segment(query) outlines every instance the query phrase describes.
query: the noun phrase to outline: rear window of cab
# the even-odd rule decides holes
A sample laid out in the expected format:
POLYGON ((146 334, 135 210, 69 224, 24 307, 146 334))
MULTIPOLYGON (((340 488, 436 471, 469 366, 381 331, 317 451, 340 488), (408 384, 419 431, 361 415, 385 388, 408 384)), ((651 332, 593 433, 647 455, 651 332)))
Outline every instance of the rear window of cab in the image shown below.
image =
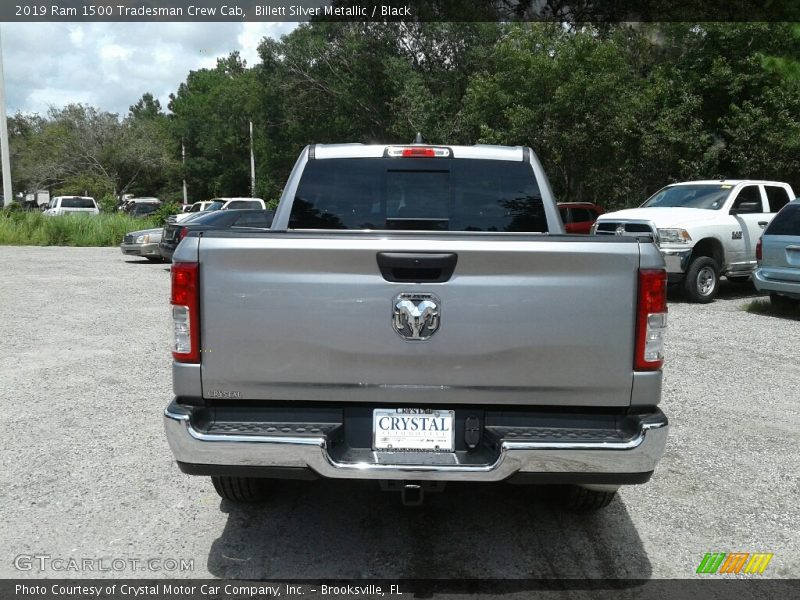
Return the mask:
POLYGON ((306 165, 295 196, 288 226, 294 229, 329 229, 418 230, 496 232, 547 232, 547 223, 540 191, 530 164, 522 162, 449 158, 352 158, 311 160, 306 165))
POLYGON ((95 208, 95 204, 93 200, 89 198, 62 198, 60 206, 62 208, 70 208, 91 209, 95 208))

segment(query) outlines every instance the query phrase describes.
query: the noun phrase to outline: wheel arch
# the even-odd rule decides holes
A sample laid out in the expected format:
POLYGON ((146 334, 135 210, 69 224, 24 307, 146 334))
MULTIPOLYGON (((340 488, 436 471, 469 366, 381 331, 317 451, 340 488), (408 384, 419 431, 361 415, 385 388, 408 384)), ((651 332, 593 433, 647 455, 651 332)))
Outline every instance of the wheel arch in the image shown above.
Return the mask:
POLYGON ((697 242, 693 248, 690 261, 702 256, 710 257, 716 262, 720 272, 724 272, 726 265, 724 248, 721 241, 714 237, 706 237, 697 242))

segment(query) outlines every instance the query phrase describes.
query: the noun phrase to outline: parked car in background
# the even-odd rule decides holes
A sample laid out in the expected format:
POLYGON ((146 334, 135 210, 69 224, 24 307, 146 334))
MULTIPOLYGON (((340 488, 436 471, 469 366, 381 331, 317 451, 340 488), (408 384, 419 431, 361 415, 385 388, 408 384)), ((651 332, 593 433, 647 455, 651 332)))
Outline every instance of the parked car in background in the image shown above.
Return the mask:
POLYGON ((211 201, 200 201, 194 203, 180 213, 169 217, 168 221, 173 222, 182 222, 188 218, 191 215, 201 212, 205 212, 214 203, 211 201))
MULTIPOLYGON (((220 210, 249 209, 257 209, 266 210, 266 204, 263 199, 257 198, 250 198, 238 197, 236 198, 215 198, 211 200, 194 203, 188 213, 205 212, 211 212, 220 210)), ((181 213, 170 217, 169 222, 183 222, 187 217, 187 213, 181 213)))
POLYGON ((257 198, 248 198, 240 197, 238 198, 215 198, 208 210, 229 210, 252 209, 257 209, 266 210, 266 204, 263 199, 257 198))
POLYGON ((235 209, 222 211, 209 211, 192 215, 189 219, 179 223, 172 223, 168 222, 163 231, 159 248, 162 256, 165 260, 171 260, 173 253, 182 239, 191 231, 201 231, 227 229, 254 228, 265 229, 271 226, 274 211, 260 210, 241 210, 235 209))
POLYGON ((128 214, 133 217, 140 218, 144 218, 148 216, 153 215, 159 208, 161 204, 147 203, 137 203, 129 210, 128 214))
POLYGON ((95 216, 100 213, 98 205, 94 198, 81 196, 58 196, 51 198, 43 214, 50 216, 57 216, 71 214, 83 214, 91 216, 95 216))
POLYGON ((730 281, 746 281, 756 267, 756 245, 764 229, 777 212, 795 196, 790 185, 782 182, 755 180, 707 180, 678 183, 666 186, 657 192, 638 208, 608 213, 600 216, 591 230, 598 235, 649 237, 658 245, 666 262, 670 282, 680 284, 687 298, 693 302, 705 303, 713 301, 718 292, 720 275, 725 275, 730 281))
POLYGON ((31 209, 36 210, 36 209, 45 210, 50 200, 50 194, 48 190, 36 190, 38 191, 26 193, 24 199, 24 203, 28 204, 31 209))
POLYGON ((140 256, 154 262, 159 262, 163 260, 159 248, 159 243, 161 240, 162 232, 162 228, 154 228, 145 230, 130 232, 125 235, 120 246, 122 253, 129 256, 140 256))
POLYGON ((144 217, 156 211, 161 204, 161 202, 158 198, 152 197, 137 197, 133 198, 129 198, 123 205, 121 209, 124 212, 135 217, 144 217))
POLYGON ((778 305, 800 304, 800 199, 796 199, 784 206, 767 227, 758 243, 757 250, 758 267, 753 276, 753 282, 759 291, 768 292, 772 303, 778 305))
POLYGON ((597 205, 589 202, 562 202, 558 204, 559 213, 564 224, 566 233, 579 234, 589 234, 592 226, 599 216, 605 212, 604 209, 597 205))

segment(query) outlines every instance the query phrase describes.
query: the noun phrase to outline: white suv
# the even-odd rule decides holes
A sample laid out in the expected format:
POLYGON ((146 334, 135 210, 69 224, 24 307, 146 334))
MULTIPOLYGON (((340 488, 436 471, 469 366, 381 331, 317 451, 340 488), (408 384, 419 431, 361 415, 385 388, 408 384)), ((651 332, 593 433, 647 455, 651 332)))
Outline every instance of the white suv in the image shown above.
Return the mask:
POLYGON ((48 204, 44 214, 49 216, 53 216, 71 214, 84 214, 92 216, 96 216, 100 213, 99 208, 93 197, 71 196, 58 196, 52 198, 48 204))
POLYGON ((659 190, 638 208, 607 213, 600 216, 591 231, 598 235, 650 236, 658 246, 666 262, 670 282, 681 284, 689 300, 702 303, 712 302, 717 294, 720 274, 733 281, 746 281, 756 266, 756 246, 763 231, 778 210, 795 197, 790 185, 782 182, 755 180, 705 180, 671 184, 659 190))

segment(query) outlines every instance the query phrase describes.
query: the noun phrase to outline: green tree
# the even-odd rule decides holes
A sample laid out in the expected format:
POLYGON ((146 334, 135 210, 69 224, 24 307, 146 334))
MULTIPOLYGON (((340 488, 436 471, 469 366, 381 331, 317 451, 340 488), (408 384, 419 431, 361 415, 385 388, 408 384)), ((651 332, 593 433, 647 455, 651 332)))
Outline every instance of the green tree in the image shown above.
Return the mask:
POLYGON ((557 24, 541 24, 530 26, 513 26, 496 46, 484 70, 473 78, 466 99, 466 117, 473 127, 474 135, 482 142, 532 146, 543 162, 559 199, 571 201, 595 201, 605 205, 613 198, 624 196, 630 192, 629 172, 623 166, 630 162, 628 154, 631 139, 636 137, 638 125, 636 115, 641 100, 638 75, 631 67, 623 45, 615 38, 601 39, 591 27, 572 33, 557 24))
POLYGON ((172 135, 185 144, 186 154, 185 173, 190 194, 194 200, 219 196, 250 196, 249 155, 249 121, 255 117, 257 102, 256 76, 235 51, 226 58, 218 60, 216 68, 193 71, 170 98, 169 108, 172 113, 172 135))
POLYGON ((182 172, 178 153, 180 145, 173 135, 173 129, 169 117, 163 112, 160 102, 148 91, 129 109, 129 113, 123 123, 129 149, 138 159, 131 162, 132 169, 130 174, 128 186, 119 192, 148 196, 153 195, 169 200, 180 197, 182 172))
POLYGON ((120 121, 116 114, 105 112, 87 105, 73 104, 60 109, 52 108, 45 119, 37 119, 27 124, 27 134, 16 137, 15 144, 17 155, 17 173, 27 189, 33 190, 45 186, 64 193, 81 193, 88 192, 97 197, 110 193, 116 195, 124 193, 144 178, 162 172, 170 162, 171 154, 162 131, 151 122, 132 118, 120 121))

